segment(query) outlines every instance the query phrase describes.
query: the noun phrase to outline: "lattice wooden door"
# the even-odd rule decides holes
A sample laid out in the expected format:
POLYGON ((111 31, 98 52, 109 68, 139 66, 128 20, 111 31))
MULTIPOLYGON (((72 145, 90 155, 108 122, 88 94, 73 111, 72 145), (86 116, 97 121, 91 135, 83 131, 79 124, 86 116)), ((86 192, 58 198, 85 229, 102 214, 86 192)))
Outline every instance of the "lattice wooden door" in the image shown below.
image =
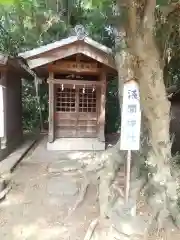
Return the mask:
POLYGON ((81 88, 75 87, 68 87, 63 88, 57 85, 56 90, 56 116, 57 136, 60 137, 96 137, 97 133, 97 90, 92 87, 85 88, 79 87, 81 88))

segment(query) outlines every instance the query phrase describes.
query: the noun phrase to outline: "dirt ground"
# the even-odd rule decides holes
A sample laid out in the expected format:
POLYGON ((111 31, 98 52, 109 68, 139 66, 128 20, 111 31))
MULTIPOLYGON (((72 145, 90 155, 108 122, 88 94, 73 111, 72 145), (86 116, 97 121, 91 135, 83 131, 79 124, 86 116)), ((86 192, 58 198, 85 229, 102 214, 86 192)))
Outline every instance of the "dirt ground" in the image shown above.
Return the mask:
POLYGON ((76 171, 63 172, 58 168, 58 164, 64 162, 62 166, 75 164, 76 158, 85 158, 86 160, 92 156, 82 154, 60 154, 56 152, 48 152, 46 149, 45 139, 35 150, 20 163, 13 173, 12 178, 12 189, 5 200, 0 205, 0 239, 5 240, 62 240, 82 240, 88 227, 90 222, 98 216, 98 209, 96 199, 96 189, 93 185, 88 188, 87 196, 81 207, 77 208, 75 212, 71 214, 67 217, 78 198, 80 188, 83 181, 82 175, 76 171), (49 169, 52 168, 54 163, 54 171, 50 172, 49 169))
MULTIPOLYGON (((81 172, 77 171, 80 163, 86 165, 93 161, 93 153, 78 152, 76 153, 63 153, 46 151, 46 138, 44 138, 21 162, 12 174, 12 189, 9 193, 4 201, 0 203, 0 240, 83 240, 86 232, 89 226, 90 222, 99 216, 99 211, 97 201, 97 193, 95 185, 91 184, 87 191, 85 201, 73 213, 72 209, 79 198, 80 190, 84 181, 81 172)), ((160 233, 153 232, 152 236, 149 236, 148 240, 180 240, 180 232, 175 231, 168 234, 168 237, 160 233)), ((147 214, 148 208, 144 201, 140 201, 138 205, 138 212, 142 215, 147 214)))

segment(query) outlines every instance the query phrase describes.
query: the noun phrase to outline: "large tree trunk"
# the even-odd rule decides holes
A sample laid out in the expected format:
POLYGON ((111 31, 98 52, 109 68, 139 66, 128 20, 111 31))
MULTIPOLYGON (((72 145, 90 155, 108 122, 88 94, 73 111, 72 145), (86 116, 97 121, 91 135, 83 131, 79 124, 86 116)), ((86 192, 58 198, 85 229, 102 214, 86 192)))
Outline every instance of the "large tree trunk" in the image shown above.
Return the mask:
POLYGON ((159 57, 157 53, 155 44, 148 39, 145 44, 144 41, 141 41, 141 46, 139 52, 139 61, 138 78, 139 82, 141 99, 142 109, 148 121, 149 135, 150 143, 155 155, 154 164, 166 163, 170 160, 171 156, 171 149, 169 129, 170 119, 170 104, 168 100, 163 79, 163 71, 160 66, 159 57), (156 160, 161 159, 161 162, 156 160))
MULTIPOLYGON (((148 193, 152 194, 147 196, 152 209, 152 217, 154 221, 157 217, 158 228, 163 227, 165 222, 170 215, 176 218, 178 214, 176 206, 177 193, 176 192, 176 182, 172 175, 170 162, 171 158, 171 145, 169 129, 170 121, 170 104, 167 98, 167 96, 163 78, 163 71, 161 63, 160 55, 155 44, 154 29, 156 0, 147 0, 144 9, 144 15, 139 25, 140 29, 132 38, 134 40, 131 46, 132 52, 134 52, 137 58, 137 65, 135 71, 139 84, 142 110, 147 120, 148 133, 150 149, 147 159, 147 165, 149 169, 149 180, 147 184, 148 193)), ((138 11, 130 12, 136 15, 136 19, 138 19, 137 12, 138 11)))

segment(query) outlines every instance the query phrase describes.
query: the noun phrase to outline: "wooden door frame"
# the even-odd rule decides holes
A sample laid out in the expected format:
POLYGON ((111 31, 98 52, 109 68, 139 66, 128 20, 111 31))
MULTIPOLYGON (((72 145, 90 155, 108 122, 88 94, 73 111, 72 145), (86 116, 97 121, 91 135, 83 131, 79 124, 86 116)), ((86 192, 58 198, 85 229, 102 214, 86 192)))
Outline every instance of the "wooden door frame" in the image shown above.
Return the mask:
POLYGON ((51 72, 49 74, 49 80, 51 81, 47 82, 49 83, 49 125, 48 138, 48 142, 50 143, 54 142, 55 136, 55 116, 54 118, 55 114, 55 88, 54 84, 51 80, 53 80, 54 76, 54 74, 55 73, 51 72))
MULTIPOLYGON (((56 123, 55 114, 55 107, 56 101, 55 96, 56 98, 55 90, 56 92, 56 86, 54 85, 59 85, 64 84, 64 87, 69 86, 73 87, 74 84, 76 88, 76 92, 75 94, 76 98, 75 103, 75 112, 77 115, 76 128, 76 132, 77 130, 78 121, 80 113, 79 110, 79 89, 84 87, 82 82, 81 85, 79 80, 77 85, 75 80, 73 83, 67 84, 67 79, 65 84, 64 80, 60 81, 54 81, 54 74, 50 73, 48 81, 49 85, 49 135, 48 140, 51 144, 55 139, 55 128, 56 126, 55 121, 56 123)), ((104 141, 104 135, 105 115, 105 103, 106 83, 106 76, 105 72, 102 72, 100 76, 100 81, 98 82, 94 81, 92 86, 92 80, 90 85, 88 80, 85 85, 91 87, 95 86, 96 90, 96 114, 97 124, 96 122, 97 128, 97 136, 100 141, 104 141)))
POLYGON ((75 88, 75 105, 76 119, 76 128, 75 126, 76 131, 76 135, 77 135, 77 131, 79 118, 79 88, 75 88))
POLYGON ((101 84, 100 99, 100 108, 98 122, 98 137, 99 141, 104 142, 105 142, 105 114, 106 98, 106 72, 105 70, 101 72, 100 79, 101 84))

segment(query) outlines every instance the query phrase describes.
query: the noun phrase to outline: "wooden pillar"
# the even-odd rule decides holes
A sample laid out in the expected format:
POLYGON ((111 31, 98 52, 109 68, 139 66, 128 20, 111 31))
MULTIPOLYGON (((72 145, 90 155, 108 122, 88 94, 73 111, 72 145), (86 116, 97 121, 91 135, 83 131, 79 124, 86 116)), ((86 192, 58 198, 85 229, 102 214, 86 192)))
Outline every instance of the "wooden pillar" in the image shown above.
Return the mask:
POLYGON ((6 75, 6 71, 2 71, 4 72, 1 72, 0 80, 1 92, 1 97, 0 101, 2 101, 1 106, 1 110, 0 108, 1 113, 0 115, 2 123, 0 122, 2 128, 1 130, 0 143, 0 147, 1 149, 5 149, 7 146, 7 95, 7 85, 6 80, 7 82, 6 75))
POLYGON ((52 143, 54 141, 55 137, 55 123, 54 119, 55 115, 54 112, 55 114, 54 98, 55 97, 54 94, 54 85, 52 81, 50 80, 53 80, 54 76, 54 75, 55 74, 51 73, 50 72, 48 81, 49 85, 49 127, 48 142, 52 143))
POLYGON ((98 138, 101 142, 105 142, 105 114, 106 98, 106 72, 104 71, 102 71, 100 78, 100 80, 102 83, 100 91, 100 106, 99 123, 99 129, 98 138))

